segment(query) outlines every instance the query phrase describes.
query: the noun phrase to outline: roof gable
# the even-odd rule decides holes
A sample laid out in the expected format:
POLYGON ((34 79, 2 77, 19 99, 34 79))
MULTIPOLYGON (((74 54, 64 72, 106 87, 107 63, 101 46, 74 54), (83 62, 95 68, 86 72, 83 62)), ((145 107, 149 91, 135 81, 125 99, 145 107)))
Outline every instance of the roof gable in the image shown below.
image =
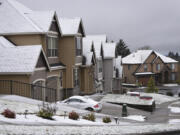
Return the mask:
POLYGON ((2 36, 0 36, 0 48, 6 48, 15 47, 15 45, 10 42, 5 38, 2 36))
POLYGON ((59 21, 61 29, 62 35, 64 36, 68 36, 80 34, 78 33, 81 32, 80 35, 81 33, 84 37, 85 33, 84 28, 82 21, 82 19, 80 18, 71 18, 73 19, 69 18, 60 18, 59 21))
POLYGON ((55 11, 33 11, 15 0, 0 0, 0 1, 2 4, 0 6, 0 19, 1 17, 0 26, 0 34, 3 35, 28 34, 43 33, 47 33, 50 27, 53 17, 57 15, 56 14, 55 11))
POLYGON ((104 53, 104 59, 109 58, 115 58, 115 53, 116 43, 103 43, 103 53, 104 51, 103 55, 104 53))

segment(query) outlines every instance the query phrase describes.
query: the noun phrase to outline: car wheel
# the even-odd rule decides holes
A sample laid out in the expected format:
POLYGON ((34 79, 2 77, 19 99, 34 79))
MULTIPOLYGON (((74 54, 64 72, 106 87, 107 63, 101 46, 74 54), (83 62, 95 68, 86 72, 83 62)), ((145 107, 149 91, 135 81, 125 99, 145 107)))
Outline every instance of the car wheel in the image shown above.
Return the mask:
POLYGON ((95 111, 91 108, 86 108, 86 110, 91 111, 95 111))

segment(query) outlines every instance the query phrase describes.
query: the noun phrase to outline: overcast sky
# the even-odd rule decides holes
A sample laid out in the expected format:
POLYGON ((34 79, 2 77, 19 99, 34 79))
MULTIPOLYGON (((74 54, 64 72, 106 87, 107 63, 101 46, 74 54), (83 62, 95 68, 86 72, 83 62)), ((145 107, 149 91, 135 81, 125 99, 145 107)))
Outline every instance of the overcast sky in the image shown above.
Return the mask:
POLYGON ((109 40, 117 41, 121 38, 123 39, 132 51, 136 50, 137 48, 142 46, 147 45, 151 46, 152 48, 165 54, 170 51, 180 52, 180 0, 17 0, 34 10, 56 10, 59 17, 82 17, 86 33, 87 34, 106 34, 109 40))

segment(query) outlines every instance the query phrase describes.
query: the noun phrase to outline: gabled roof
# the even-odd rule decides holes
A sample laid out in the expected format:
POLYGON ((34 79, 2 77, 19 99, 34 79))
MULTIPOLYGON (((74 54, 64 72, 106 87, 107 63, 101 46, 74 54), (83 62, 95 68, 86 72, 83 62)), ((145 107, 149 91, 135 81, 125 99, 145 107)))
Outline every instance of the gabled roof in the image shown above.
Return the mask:
POLYGON ((103 49, 104 55, 104 59, 109 58, 115 58, 115 53, 116 43, 103 43, 103 49))
POLYGON ((0 49, 7 48, 14 47, 16 46, 7 40, 7 39, 2 36, 0 36, 0 49))
POLYGON ((95 42, 97 41, 100 42, 104 43, 107 42, 107 36, 105 35, 87 35, 86 38, 95 42))
POLYGON ((86 58, 86 65, 92 65, 92 60, 94 60, 94 56, 92 50, 93 46, 93 42, 92 41, 85 38, 84 37, 82 43, 83 41, 83 56, 87 57, 86 58))
POLYGON ((85 35, 84 27, 82 21, 82 19, 80 18, 59 18, 60 28, 61 26, 61 31, 63 36, 69 36, 76 35, 80 34, 78 32, 81 25, 82 27, 83 35, 85 35))
POLYGON ((50 70, 50 67, 47 60, 45 55, 42 49, 42 47, 41 45, 23 46, 14 46, 3 37, 0 37, 0 42, 1 43, 1 41, 6 41, 1 44, 0 44, 0 47, 1 45, 0 54, 0 74, 32 74, 35 70, 37 63, 41 53, 43 54, 43 56, 45 59, 48 69, 50 70), (6 46, 4 45, 3 45, 5 42, 6 46))
POLYGON ((47 33, 48 31, 54 16, 56 16, 56 15, 55 11, 33 11, 15 0, 0 0, 1 3, 0 8, 0 19, 1 17, 0 26, 0 35, 4 35, 25 34, 43 33, 47 33))
POLYGON ((93 42, 95 51, 96 59, 98 59, 102 57, 102 50, 103 46, 102 48, 102 43, 97 41, 95 42, 93 42))
POLYGON ((143 64, 148 57, 154 52, 157 56, 158 57, 160 57, 164 63, 176 63, 178 62, 173 59, 165 56, 161 54, 156 52, 157 51, 149 50, 139 50, 123 58, 122 61, 123 64, 143 64))

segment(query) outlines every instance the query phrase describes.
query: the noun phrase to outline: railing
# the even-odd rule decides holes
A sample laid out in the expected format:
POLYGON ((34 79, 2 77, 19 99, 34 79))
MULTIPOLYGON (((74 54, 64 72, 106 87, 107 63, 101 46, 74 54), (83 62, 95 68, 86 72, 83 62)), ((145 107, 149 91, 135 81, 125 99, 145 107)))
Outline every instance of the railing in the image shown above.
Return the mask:
POLYGON ((57 90, 52 88, 49 88, 37 85, 25 83, 17 81, 9 80, 0 80, 0 94, 6 94, 17 95, 31 98, 44 101, 51 102, 55 102, 57 98, 57 90))

